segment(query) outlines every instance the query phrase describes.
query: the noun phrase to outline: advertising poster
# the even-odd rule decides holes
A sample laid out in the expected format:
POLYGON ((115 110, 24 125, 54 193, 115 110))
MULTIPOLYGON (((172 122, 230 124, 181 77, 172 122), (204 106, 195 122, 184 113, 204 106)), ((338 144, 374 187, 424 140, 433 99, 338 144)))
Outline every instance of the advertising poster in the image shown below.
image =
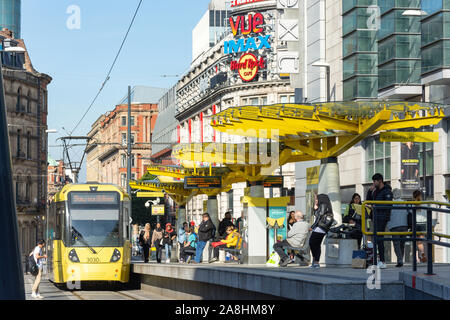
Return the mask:
POLYGON ((306 205, 305 220, 312 224, 313 222, 312 210, 314 205, 314 193, 318 194, 318 187, 320 170, 320 166, 315 166, 317 167, 306 168, 307 173, 307 177, 306 200, 306 205))
MULTIPOLYGON (((277 235, 278 241, 281 241, 286 239, 287 235, 287 226, 286 228, 287 220, 287 214, 286 207, 284 206, 282 207, 269 207, 269 217, 273 219, 277 219, 284 218, 283 221, 283 225, 284 227, 280 229, 277 229, 277 235)), ((269 229, 269 250, 271 251, 275 242, 275 230, 273 229, 269 229)))
POLYGON ((401 143, 401 188, 404 190, 415 190, 420 188, 419 171, 419 146, 412 142, 407 142, 405 143, 401 143))

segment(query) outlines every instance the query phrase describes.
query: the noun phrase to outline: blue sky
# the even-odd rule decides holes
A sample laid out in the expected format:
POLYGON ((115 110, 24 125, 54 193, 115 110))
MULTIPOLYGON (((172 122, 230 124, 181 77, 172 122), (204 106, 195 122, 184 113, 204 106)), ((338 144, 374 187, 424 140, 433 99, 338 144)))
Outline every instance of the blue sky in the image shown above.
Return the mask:
MULTIPOLYGON (((136 8, 140 0, 22 0, 22 37, 25 41, 35 69, 51 76, 53 80, 49 87, 49 113, 48 118, 49 128, 59 130, 58 134, 49 134, 49 145, 55 145, 56 138, 66 135, 62 126, 70 133, 98 91, 112 63, 136 8), (67 26, 67 21, 71 15, 66 11, 70 5, 77 5, 81 11, 81 29, 71 31, 67 26)), ((173 75, 182 74, 188 70, 191 59, 191 48, 192 30, 207 9, 209 0, 196 0, 192 1, 180 0, 144 0, 128 38, 109 81, 89 113, 73 135, 86 135, 91 125, 101 114, 113 109, 116 103, 126 95, 128 85, 144 85, 168 88, 176 83, 177 78, 164 78, 160 75, 173 75)), ((62 158, 62 150, 58 148, 49 148, 49 152, 54 159, 62 158)))

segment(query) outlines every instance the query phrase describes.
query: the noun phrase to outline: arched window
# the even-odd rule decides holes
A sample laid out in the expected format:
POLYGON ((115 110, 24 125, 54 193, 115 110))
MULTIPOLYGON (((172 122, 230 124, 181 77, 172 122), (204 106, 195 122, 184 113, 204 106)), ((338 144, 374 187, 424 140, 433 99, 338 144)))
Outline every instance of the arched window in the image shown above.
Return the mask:
POLYGON ((28 130, 27 135, 27 156, 26 154, 27 159, 32 159, 31 148, 31 134, 28 130))
POLYGON ((17 131, 17 157, 20 157, 21 149, 21 131, 19 128, 17 131))
POLYGON ((31 113, 32 112, 31 107, 31 93, 32 92, 28 91, 26 106, 27 104, 27 113, 31 113))
POLYGON ((17 93, 17 99, 16 110, 17 112, 21 112, 22 111, 21 100, 21 89, 19 86, 17 93))
POLYGON ((27 203, 30 203, 31 201, 31 193, 32 181, 30 176, 27 176, 26 183, 26 192, 25 199, 27 203))

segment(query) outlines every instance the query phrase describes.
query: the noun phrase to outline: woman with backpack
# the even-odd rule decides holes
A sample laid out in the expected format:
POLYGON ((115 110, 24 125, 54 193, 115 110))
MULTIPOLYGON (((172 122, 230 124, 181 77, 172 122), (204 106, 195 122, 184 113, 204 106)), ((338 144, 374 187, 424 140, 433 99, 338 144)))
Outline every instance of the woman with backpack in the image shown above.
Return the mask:
POLYGON ((309 243, 313 258, 313 262, 310 268, 321 268, 319 263, 321 254, 321 243, 333 224, 334 221, 333 216, 333 212, 330 200, 328 196, 324 194, 318 195, 314 194, 315 199, 315 203, 313 209, 313 216, 315 217, 315 221, 309 230, 312 231, 310 238, 309 243))

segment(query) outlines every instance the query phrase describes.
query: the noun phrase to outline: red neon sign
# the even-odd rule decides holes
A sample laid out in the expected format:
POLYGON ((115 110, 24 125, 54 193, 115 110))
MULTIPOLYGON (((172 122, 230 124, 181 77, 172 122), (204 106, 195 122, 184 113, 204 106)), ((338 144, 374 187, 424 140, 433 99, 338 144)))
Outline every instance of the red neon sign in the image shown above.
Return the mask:
POLYGON ((235 21, 235 17, 230 17, 229 20, 230 26, 232 30, 234 36, 238 36, 239 30, 242 35, 248 35, 253 32, 254 33, 261 33, 265 30, 261 27, 258 27, 264 24, 264 16, 260 13, 256 13, 255 15, 249 14, 248 17, 244 16, 237 16, 235 21))

